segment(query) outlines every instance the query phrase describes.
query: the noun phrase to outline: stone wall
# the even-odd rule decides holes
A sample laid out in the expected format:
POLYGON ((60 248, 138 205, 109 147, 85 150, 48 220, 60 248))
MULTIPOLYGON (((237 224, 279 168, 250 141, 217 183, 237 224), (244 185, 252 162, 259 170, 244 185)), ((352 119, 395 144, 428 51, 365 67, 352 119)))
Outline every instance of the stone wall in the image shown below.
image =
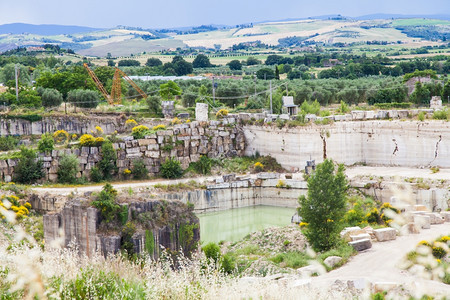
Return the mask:
MULTIPOLYGON (((148 200, 127 204, 128 214, 128 221, 134 223, 136 229, 131 238, 136 254, 148 253, 154 258, 158 258, 161 251, 161 246, 175 252, 183 248, 184 255, 189 256, 191 252, 196 250, 196 243, 200 241, 199 223, 198 218, 183 204, 179 202, 162 202, 158 200, 148 200), (162 205, 168 214, 167 219, 143 224, 136 221, 140 214, 146 213, 150 216, 157 215, 156 211, 160 210, 162 205), (192 240, 187 240, 183 228, 188 225, 192 227, 192 240)), ((88 198, 76 198, 65 203, 63 209, 59 212, 44 215, 44 236, 46 247, 51 247, 53 243, 62 239, 62 244, 66 247, 70 244, 77 247, 80 252, 90 256, 98 251, 105 256, 119 252, 124 244, 123 235, 118 224, 113 224, 106 231, 99 212, 96 208, 87 206, 88 198)))
MULTIPOLYGON (((159 131, 142 139, 135 139, 126 136, 123 141, 112 144, 117 151, 117 165, 119 169, 119 174, 123 174, 124 170, 132 168, 133 160, 142 159, 148 170, 150 175, 159 174, 160 166, 168 157, 173 157, 180 161, 183 168, 187 168, 189 163, 198 161, 201 155, 207 155, 211 157, 225 157, 240 156, 244 155, 245 143, 243 132, 236 127, 233 118, 222 121, 212 121, 208 123, 191 122, 191 123, 175 125, 172 129, 159 131)), ((101 147, 83 147, 79 149, 68 149, 59 151, 55 150, 51 153, 38 155, 44 161, 45 180, 55 181, 60 157, 65 154, 75 154, 79 159, 80 164, 78 177, 84 176, 89 177, 91 168, 101 159, 101 147)), ((0 175, 3 181, 10 182, 14 176, 14 169, 18 160, 9 159, 0 161, 0 175)))
POLYGON ((246 145, 245 155, 252 155, 258 152, 262 155, 271 155, 285 168, 292 171, 304 169, 307 160, 314 159, 318 163, 323 161, 325 149, 327 157, 347 165, 360 164, 390 166, 421 167, 437 166, 450 168, 450 122, 440 121, 401 121, 375 120, 373 121, 362 121, 338 122, 328 125, 309 124, 301 127, 279 129, 274 126, 264 126, 244 125, 246 145))

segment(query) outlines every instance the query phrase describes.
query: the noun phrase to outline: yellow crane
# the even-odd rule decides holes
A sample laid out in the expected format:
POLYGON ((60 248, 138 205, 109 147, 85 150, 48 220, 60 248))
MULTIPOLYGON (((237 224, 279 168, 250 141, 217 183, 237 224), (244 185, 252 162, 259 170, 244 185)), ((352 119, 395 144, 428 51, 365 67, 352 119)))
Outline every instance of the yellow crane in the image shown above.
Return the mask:
POLYGON ((88 73, 93 80, 97 87, 108 102, 110 104, 121 104, 122 100, 121 99, 121 78, 123 78, 136 90, 137 90, 140 95, 143 99, 147 99, 147 94, 130 78, 122 71, 118 68, 115 68, 115 70, 113 78, 113 82, 111 91, 111 95, 109 95, 103 85, 92 70, 89 67, 85 62, 83 65, 88 72, 88 73))

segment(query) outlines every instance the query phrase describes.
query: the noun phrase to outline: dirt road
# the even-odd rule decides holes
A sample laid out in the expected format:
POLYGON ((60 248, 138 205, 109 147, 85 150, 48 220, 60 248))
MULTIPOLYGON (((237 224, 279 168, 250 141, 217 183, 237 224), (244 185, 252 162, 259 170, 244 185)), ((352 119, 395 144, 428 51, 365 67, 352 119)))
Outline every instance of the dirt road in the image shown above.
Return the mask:
POLYGON ((348 280, 363 279, 367 282, 375 283, 378 282, 392 282, 404 285, 412 290, 423 293, 440 292, 444 294, 450 295, 450 286, 439 282, 420 278, 400 268, 399 266, 407 253, 415 248, 416 245, 422 240, 433 240, 441 235, 446 235, 450 234, 450 222, 439 225, 432 225, 430 229, 424 229, 418 234, 412 234, 398 237, 393 241, 373 243, 372 248, 362 252, 355 256, 345 265, 337 269, 313 279, 312 284, 317 287, 324 286, 331 286, 337 279, 345 282, 348 280))

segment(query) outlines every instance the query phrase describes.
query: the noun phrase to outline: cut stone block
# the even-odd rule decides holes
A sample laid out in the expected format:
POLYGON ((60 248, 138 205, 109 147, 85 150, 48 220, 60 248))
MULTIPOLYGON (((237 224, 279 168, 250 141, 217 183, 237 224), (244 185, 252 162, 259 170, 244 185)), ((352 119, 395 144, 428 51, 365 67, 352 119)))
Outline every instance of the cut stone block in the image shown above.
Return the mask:
POLYGON ((351 241, 355 241, 369 239, 370 241, 370 235, 366 233, 361 233, 363 234, 351 235, 350 236, 351 241))
POLYGON ((361 228, 357 226, 353 227, 347 227, 343 229, 340 233, 341 238, 345 236, 347 234, 352 234, 352 232, 357 232, 361 231, 361 228))
POLYGON ((414 215, 414 223, 421 227, 423 229, 430 229, 430 216, 422 215, 414 215))
POLYGON ((375 238, 376 236, 377 241, 381 242, 385 241, 394 240, 396 239, 396 235, 397 233, 396 229, 392 228, 380 228, 382 229, 378 229, 374 230, 375 238))
POLYGON ((372 246, 372 244, 370 239, 364 239, 360 240, 354 241, 347 243, 351 246, 357 251, 363 251, 371 248, 372 246))
POLYGON ((430 217, 430 223, 431 225, 438 224, 443 224, 444 222, 444 220, 440 214, 436 213, 426 213, 425 215, 430 217))
POLYGON ((443 218, 445 222, 450 222, 450 211, 443 211, 445 212, 440 212, 440 213, 443 218))
POLYGON ((417 211, 428 211, 427 207, 424 205, 414 205, 414 210, 417 211))

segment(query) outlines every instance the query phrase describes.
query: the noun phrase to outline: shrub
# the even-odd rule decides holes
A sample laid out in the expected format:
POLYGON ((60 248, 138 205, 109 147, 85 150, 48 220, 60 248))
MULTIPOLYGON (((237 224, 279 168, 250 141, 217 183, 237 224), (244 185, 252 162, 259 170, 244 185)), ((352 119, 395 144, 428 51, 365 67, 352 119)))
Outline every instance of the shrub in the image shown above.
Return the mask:
POLYGON ((0 151, 7 151, 15 149, 16 146, 18 145, 19 141, 18 139, 12 136, 3 136, 5 137, 0 137, 0 151))
POLYGON ((102 216, 106 222, 110 222, 114 220, 120 210, 120 205, 115 203, 117 192, 110 183, 106 183, 96 200, 92 202, 92 206, 93 206, 99 210, 102 216))
POLYGON ((201 155, 199 161, 193 163, 194 169, 197 173, 205 175, 210 173, 212 164, 212 160, 207 156, 205 155, 201 155))
POLYGON ((380 223, 380 217, 379 212, 377 208, 373 208, 366 216, 366 219, 368 223, 380 223))
POLYGON ((255 171, 258 172, 262 172, 264 168, 264 165, 260 162, 256 162, 254 165, 255 171))
POLYGON ((149 129, 147 126, 143 125, 139 125, 132 128, 132 135, 134 138, 135 139, 142 139, 149 133, 149 129))
POLYGON ((102 128, 99 126, 97 126, 95 127, 96 131, 97 136, 98 135, 102 135, 104 132, 102 128))
POLYGON ((42 135, 40 140, 38 143, 38 150, 41 152, 49 152, 53 150, 54 148, 54 140, 51 134, 47 133, 46 133, 42 135))
POLYGON ((216 243, 212 242, 211 242, 209 243, 203 247, 202 246, 202 251, 204 252, 207 259, 212 260, 216 263, 219 259, 221 255, 220 248, 216 243))
POLYGON ((148 171, 142 159, 138 160, 136 160, 133 162, 133 166, 131 172, 133 175, 133 179, 139 180, 142 179, 147 179, 148 177, 148 171))
POLYGON ((92 182, 99 182, 103 180, 103 176, 98 167, 97 166, 93 166, 90 172, 90 177, 92 182))
POLYGON ((127 119, 125 123, 126 126, 133 126, 133 127, 137 126, 137 122, 133 119, 127 119))
POLYGON ((59 166, 57 171, 58 181, 58 182, 63 183, 75 183, 77 180, 77 175, 78 171, 79 163, 77 156, 73 154, 69 155, 63 155, 59 162, 59 166))
POLYGON ((438 120, 448 120, 448 114, 449 114, 447 110, 445 109, 443 110, 438 110, 434 112, 432 118, 438 120))
POLYGON ((155 126, 151 129, 154 131, 165 130, 166 128, 166 126, 162 124, 160 124, 155 126))
POLYGON ((159 96, 149 96, 146 100, 148 108, 150 113, 157 117, 162 117, 161 97, 159 96))
POLYGON ((161 166, 160 170, 162 177, 170 179, 179 178, 183 175, 183 171, 181 167, 181 163, 173 158, 168 158, 161 166))
POLYGON ((15 168, 15 181, 22 183, 27 183, 25 184, 33 183, 44 176, 44 173, 42 169, 44 163, 40 160, 36 160, 37 156, 34 150, 22 146, 19 156, 19 161, 15 168))
POLYGON ((101 151, 102 158, 101 159, 98 163, 98 167, 103 176, 103 179, 108 180, 113 176, 113 174, 117 169, 116 165, 117 155, 114 149, 112 143, 108 140, 104 140, 106 141, 102 144, 101 151))
POLYGON ((53 133, 53 138, 55 139, 56 143, 63 143, 69 140, 69 135, 67 131, 63 130, 59 130, 53 133))
POLYGON ((48 88, 50 89, 44 89, 41 96, 42 104, 45 107, 55 107, 61 105, 61 104, 63 100, 62 94, 57 90, 48 88))
POLYGON ((443 247, 437 246, 433 246, 432 249, 432 253, 435 258, 440 259, 446 256, 447 253, 443 247))
POLYGON ((90 147, 95 145, 95 139, 92 135, 88 134, 85 134, 81 136, 79 140, 80 142, 80 146, 85 147, 90 147))
POLYGON ((333 161, 327 159, 322 163, 317 165, 316 172, 311 175, 308 179, 308 192, 307 197, 303 196, 299 197, 299 214, 305 222, 309 223, 308 227, 305 231, 305 235, 311 245, 315 250, 320 251, 327 250, 335 246, 339 240, 339 233, 341 229, 342 220, 345 213, 347 182, 344 173, 344 169, 343 165, 339 165, 336 172, 333 161))
POLYGON ((227 109, 220 109, 216 114, 216 118, 222 118, 228 115, 228 113, 229 113, 227 109))
POLYGON ((182 122, 178 117, 174 117, 176 118, 172 119, 171 123, 172 125, 181 124, 182 122))
POLYGON ((341 113, 346 113, 350 111, 350 110, 348 106, 345 102, 341 100, 339 110, 337 110, 341 113))
POLYGON ((73 90, 68 93, 67 97, 67 101, 73 104, 78 107, 87 108, 95 108, 98 104, 100 102, 100 98, 98 93, 94 91, 90 90, 76 89, 78 90, 73 90))
POLYGON ((235 257, 231 254, 229 253, 225 253, 227 254, 223 255, 220 261, 220 267, 223 272, 229 274, 233 273, 233 272, 236 268, 236 261, 235 257))
POLYGON ((425 114, 422 110, 420 113, 419 111, 418 118, 420 121, 424 121, 425 119, 425 114))

